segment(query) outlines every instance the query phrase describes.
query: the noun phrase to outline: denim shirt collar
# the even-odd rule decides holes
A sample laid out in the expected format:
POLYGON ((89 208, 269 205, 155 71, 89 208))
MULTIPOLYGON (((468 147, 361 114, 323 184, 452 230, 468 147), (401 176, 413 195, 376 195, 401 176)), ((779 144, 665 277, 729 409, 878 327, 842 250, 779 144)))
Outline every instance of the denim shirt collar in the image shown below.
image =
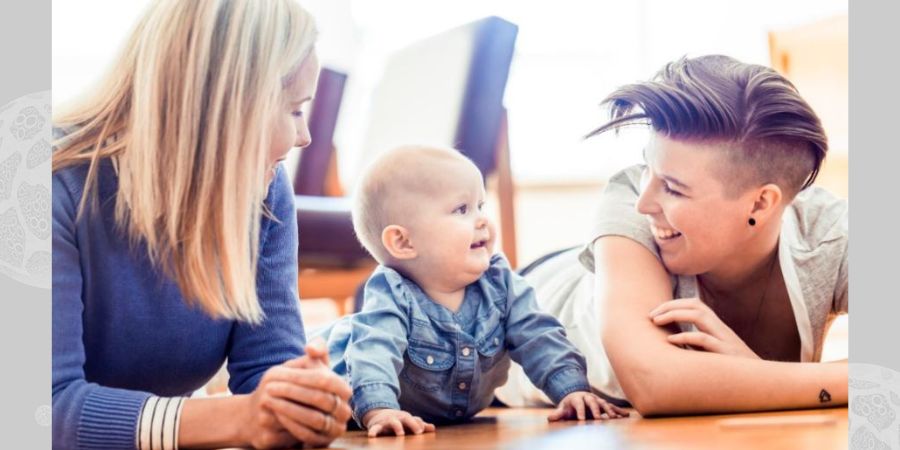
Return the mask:
POLYGON ((459 331, 469 334, 476 342, 480 346, 499 321, 505 317, 506 301, 506 292, 499 289, 499 283, 494 280, 490 268, 476 282, 467 286, 462 303, 456 313, 431 299, 418 284, 391 267, 380 265, 376 270, 382 272, 394 298, 405 298, 410 305, 416 305, 411 312, 412 318, 425 322, 429 321, 446 331, 459 331))

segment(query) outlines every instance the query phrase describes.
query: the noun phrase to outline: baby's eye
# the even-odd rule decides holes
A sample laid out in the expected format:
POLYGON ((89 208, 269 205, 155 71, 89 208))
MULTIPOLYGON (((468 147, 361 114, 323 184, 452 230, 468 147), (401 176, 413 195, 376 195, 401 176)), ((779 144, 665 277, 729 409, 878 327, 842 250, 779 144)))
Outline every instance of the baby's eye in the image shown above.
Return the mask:
POLYGON ((302 118, 303 116, 303 112, 300 110, 296 111, 292 111, 291 114, 291 115, 297 118, 302 118))
POLYGON ((468 205, 464 204, 462 204, 455 208, 453 211, 454 214, 459 214, 463 215, 467 214, 468 210, 468 205))
POLYGON ((483 210, 483 209, 485 202, 481 201, 483 202, 479 202, 478 206, 478 210, 480 211, 483 210))

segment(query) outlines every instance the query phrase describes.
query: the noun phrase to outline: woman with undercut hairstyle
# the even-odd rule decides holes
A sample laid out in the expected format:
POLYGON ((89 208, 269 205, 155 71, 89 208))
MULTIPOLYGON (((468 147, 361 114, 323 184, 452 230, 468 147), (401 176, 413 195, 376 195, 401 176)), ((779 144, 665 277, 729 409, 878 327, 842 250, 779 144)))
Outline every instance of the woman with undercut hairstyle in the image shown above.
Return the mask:
MULTIPOLYGON (((826 153, 827 139, 818 117, 790 82, 770 68, 742 63, 725 55, 684 58, 666 65, 651 81, 622 86, 605 99, 612 119, 589 135, 643 123, 652 130, 644 151, 645 164, 626 169, 612 177, 602 193, 591 239, 581 248, 562 252, 533 267, 526 277, 535 285, 541 306, 563 322, 571 339, 587 357, 592 387, 611 399, 632 404, 642 415, 731 412, 827 406, 847 403, 848 362, 819 363, 826 331, 835 316, 848 312, 848 203, 813 185, 826 153)), ((540 402, 540 394, 515 366, 508 384, 497 391, 498 398, 511 406, 540 402)))

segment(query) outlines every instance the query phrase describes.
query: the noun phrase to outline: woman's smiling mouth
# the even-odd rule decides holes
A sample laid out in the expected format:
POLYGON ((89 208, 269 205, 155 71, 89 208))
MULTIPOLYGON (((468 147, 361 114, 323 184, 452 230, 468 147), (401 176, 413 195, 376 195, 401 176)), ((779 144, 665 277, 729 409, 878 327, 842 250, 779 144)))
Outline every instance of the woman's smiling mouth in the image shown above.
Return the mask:
POLYGON ((659 227, 651 223, 650 227, 651 231, 656 238, 661 241, 666 241, 674 239, 681 236, 682 233, 670 228, 659 227))

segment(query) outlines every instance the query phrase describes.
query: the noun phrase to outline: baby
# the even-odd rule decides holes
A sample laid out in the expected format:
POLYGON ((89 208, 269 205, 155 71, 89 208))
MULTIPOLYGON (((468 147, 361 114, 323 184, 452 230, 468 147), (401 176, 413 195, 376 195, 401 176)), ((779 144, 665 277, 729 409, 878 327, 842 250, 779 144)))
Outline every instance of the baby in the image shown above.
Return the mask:
POLYGON ((348 376, 354 393, 350 401, 356 421, 372 435, 433 432, 433 422, 455 422, 469 419, 492 403, 494 390, 506 382, 511 358, 522 366, 529 377, 558 407, 549 420, 622 417, 629 414, 591 393, 584 358, 566 338, 563 327, 552 317, 539 311, 532 288, 512 270, 504 256, 491 254, 496 232, 483 210, 485 192, 481 174, 475 165, 456 150, 405 146, 379 157, 361 177, 354 201, 353 224, 360 241, 380 264, 366 283, 363 311, 342 319, 324 332, 335 371, 348 376))

